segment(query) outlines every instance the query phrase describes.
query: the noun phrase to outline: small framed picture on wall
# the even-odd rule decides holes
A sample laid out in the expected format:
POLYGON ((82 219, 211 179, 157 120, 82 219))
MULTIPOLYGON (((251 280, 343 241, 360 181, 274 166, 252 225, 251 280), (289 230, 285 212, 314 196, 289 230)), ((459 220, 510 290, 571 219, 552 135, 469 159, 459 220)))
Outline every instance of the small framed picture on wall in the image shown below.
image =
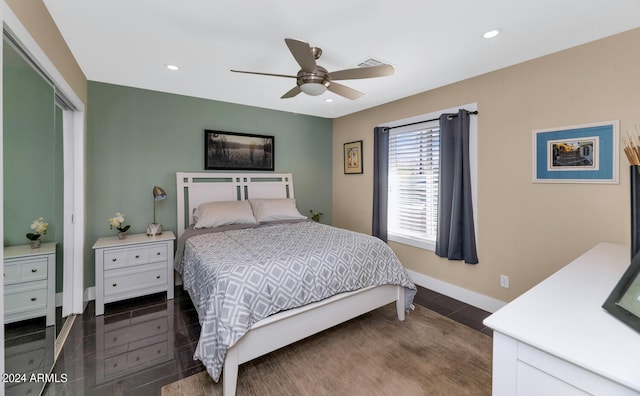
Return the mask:
POLYGON ((363 174, 362 153, 362 140, 351 142, 344 144, 344 174, 363 174))

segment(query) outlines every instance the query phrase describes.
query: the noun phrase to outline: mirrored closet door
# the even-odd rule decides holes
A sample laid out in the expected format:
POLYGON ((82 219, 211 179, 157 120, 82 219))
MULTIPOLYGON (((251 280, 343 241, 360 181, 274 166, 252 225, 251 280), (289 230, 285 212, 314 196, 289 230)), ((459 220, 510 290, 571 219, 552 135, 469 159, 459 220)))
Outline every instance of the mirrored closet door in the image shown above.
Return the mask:
MULTIPOLYGON (((56 294, 61 295, 63 284, 63 226, 64 192, 62 107, 56 101, 55 88, 28 60, 17 46, 5 34, 3 42, 3 112, 4 264, 5 373, 49 373, 54 364, 56 335, 62 326, 61 307, 56 308, 56 294), (26 234, 37 234, 39 230, 40 236, 33 242, 26 234)), ((28 382, 5 385, 5 394, 40 394, 45 383, 28 382)))

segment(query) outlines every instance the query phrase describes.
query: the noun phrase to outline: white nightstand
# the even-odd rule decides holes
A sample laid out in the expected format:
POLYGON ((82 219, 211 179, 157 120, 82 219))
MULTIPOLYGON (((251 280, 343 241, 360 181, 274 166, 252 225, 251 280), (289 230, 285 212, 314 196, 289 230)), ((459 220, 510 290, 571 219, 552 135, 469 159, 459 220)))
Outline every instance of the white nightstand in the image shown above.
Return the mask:
POLYGON ((167 291, 167 299, 174 299, 173 252, 173 242, 176 236, 170 231, 164 231, 161 235, 151 236, 144 234, 132 234, 121 240, 117 236, 100 238, 96 242, 92 247, 95 251, 96 298, 95 303, 96 316, 104 314, 104 304, 163 291, 167 291))
POLYGON ((42 244, 39 248, 33 249, 28 245, 4 247, 4 266, 3 270, 4 286, 4 323, 9 323, 41 316, 46 316, 46 326, 55 325, 55 267, 56 263, 55 254, 56 242, 42 244))

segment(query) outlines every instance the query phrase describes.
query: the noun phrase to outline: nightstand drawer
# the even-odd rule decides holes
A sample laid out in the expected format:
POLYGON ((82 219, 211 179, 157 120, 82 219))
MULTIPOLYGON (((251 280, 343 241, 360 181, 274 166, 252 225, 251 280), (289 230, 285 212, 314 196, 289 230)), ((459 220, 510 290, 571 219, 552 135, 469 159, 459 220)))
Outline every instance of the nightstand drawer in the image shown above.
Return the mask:
POLYGON ((37 258, 32 258, 20 260, 14 260, 9 263, 5 263, 3 274, 4 284, 7 285, 15 283, 35 281, 47 279, 47 271, 48 261, 46 257, 39 257, 37 258))
POLYGON ((163 261, 167 260, 167 250, 166 245, 157 245, 149 248, 149 262, 154 262, 163 261))
POLYGON ((29 281, 47 279, 47 259, 40 259, 27 262, 21 264, 21 281, 29 281))
POLYGON ((148 247, 142 247, 144 248, 131 249, 127 251, 127 265, 135 265, 144 264, 148 263, 148 247))
POLYGON ((168 322, 167 317, 161 317, 150 321, 144 322, 107 332, 104 335, 104 349, 107 350, 113 349, 119 346, 135 343, 138 347, 144 345, 144 341, 150 339, 155 336, 164 334, 165 340, 168 329, 168 322))
POLYGON ((4 283, 5 285, 17 282, 20 280, 20 266, 17 264, 10 264, 12 265, 5 264, 4 266, 3 275, 4 283))
POLYGON ((123 250, 117 250, 115 251, 106 251, 104 254, 104 265, 105 269, 113 268, 117 268, 126 266, 127 262, 127 251, 123 250))
POLYGON ((9 314, 17 312, 28 311, 38 309, 43 309, 47 307, 47 287, 45 282, 43 288, 16 292, 6 292, 4 298, 4 304, 5 314, 9 314))
POLYGON ((104 278, 104 294, 105 298, 116 295, 158 286, 167 285, 167 269, 166 265, 161 263, 160 265, 156 264, 148 264, 124 269, 105 271, 104 278))

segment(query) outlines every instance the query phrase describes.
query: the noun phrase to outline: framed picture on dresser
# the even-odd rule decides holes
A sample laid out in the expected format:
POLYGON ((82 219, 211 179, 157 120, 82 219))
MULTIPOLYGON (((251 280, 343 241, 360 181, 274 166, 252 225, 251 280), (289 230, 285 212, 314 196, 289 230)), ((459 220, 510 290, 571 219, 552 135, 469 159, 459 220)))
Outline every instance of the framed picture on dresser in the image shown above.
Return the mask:
POLYGON ((603 308, 615 317, 634 329, 640 333, 640 254, 637 254, 633 259, 630 265, 621 278, 605 302, 603 308))

